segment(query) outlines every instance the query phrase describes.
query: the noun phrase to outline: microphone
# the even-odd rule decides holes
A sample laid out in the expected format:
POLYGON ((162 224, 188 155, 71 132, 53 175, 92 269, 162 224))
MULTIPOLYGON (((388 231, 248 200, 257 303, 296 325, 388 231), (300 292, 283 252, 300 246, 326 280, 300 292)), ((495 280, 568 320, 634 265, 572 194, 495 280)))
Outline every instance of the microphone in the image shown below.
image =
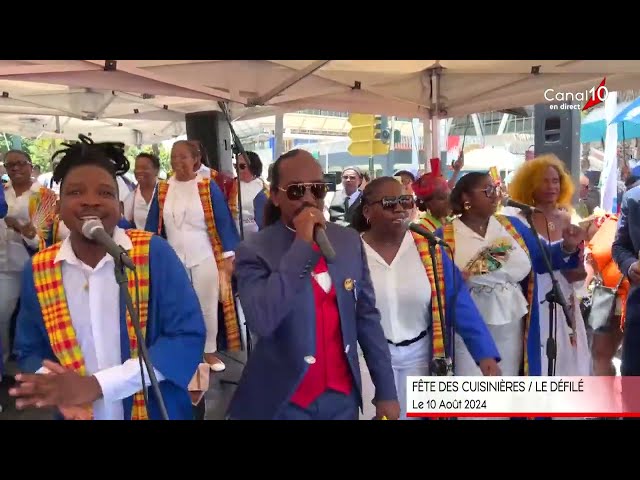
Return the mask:
POLYGON ((334 260, 336 255, 335 251, 332 246, 327 236, 324 228, 317 224, 314 228, 314 240, 318 246, 322 254, 329 263, 334 260))
POLYGON ((542 213, 540 210, 533 206, 518 202, 514 200, 507 196, 506 195, 501 202, 503 206, 508 206, 520 209, 527 214, 531 214, 535 212, 542 213))
POLYGON ((443 240, 436 236, 431 232, 427 229, 418 224, 414 223, 409 223, 409 229, 415 233, 424 237, 431 243, 435 245, 439 245, 445 248, 449 248, 449 245, 443 240))
POLYGON ((135 266, 133 262, 127 254, 123 247, 117 244, 113 239, 106 231, 100 219, 96 218, 92 218, 87 220, 83 223, 82 230, 83 236, 100 244, 105 247, 107 251, 117 262, 121 262, 128 268, 135 271, 135 266))

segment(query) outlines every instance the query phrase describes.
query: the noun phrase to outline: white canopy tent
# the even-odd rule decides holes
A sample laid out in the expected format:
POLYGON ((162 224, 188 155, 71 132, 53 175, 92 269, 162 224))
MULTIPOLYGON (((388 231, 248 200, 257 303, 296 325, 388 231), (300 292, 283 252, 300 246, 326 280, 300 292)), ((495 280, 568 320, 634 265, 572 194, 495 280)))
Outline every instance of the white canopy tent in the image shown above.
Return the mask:
POLYGON ((32 136, 53 134, 73 139, 79 133, 91 133, 95 139, 116 139, 135 144, 159 142, 184 133, 184 113, 218 109, 218 101, 228 102, 234 120, 255 118, 305 109, 313 109, 393 115, 424 120, 459 116, 486 111, 507 109, 546 102, 544 90, 552 89, 560 93, 583 93, 599 85, 604 76, 609 90, 637 88, 640 84, 640 61, 599 60, 318 60, 22 60, 2 60, 0 66, 0 131, 32 136))

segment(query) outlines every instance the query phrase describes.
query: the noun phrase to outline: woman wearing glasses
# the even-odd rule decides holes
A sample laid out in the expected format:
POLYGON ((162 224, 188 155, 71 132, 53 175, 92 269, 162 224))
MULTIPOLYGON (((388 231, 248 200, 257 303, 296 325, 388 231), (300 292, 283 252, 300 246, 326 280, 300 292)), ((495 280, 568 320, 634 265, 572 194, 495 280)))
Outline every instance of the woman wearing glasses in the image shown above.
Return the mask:
POLYGON ((441 292, 446 319, 451 319, 455 309, 455 328, 463 338, 484 375, 499 375, 499 353, 488 329, 466 290, 461 289, 456 293, 455 285, 462 286, 463 280, 459 271, 452 263, 448 255, 442 255, 440 247, 436 249, 438 280, 437 285, 427 243, 425 239, 409 231, 410 213, 414 206, 413 196, 404 194, 402 185, 391 177, 381 177, 368 184, 363 193, 362 205, 354 218, 354 226, 361 234, 375 292, 376 306, 380 311, 382 324, 390 352, 403 418, 406 418, 406 377, 414 375, 446 375, 450 373, 451 345, 450 341, 451 325, 444 327, 440 316, 437 290, 441 292))
POLYGON ((249 151, 246 154, 249 160, 248 164, 243 156, 237 155, 237 161, 238 177, 234 180, 229 199, 229 206, 239 230, 238 187, 239 183, 241 191, 243 230, 244 237, 254 234, 262 228, 264 223, 264 210, 268 197, 268 189, 261 177, 263 166, 260 158, 255 152, 249 151))
POLYGON ((200 161, 198 146, 188 141, 176 141, 171 150, 171 164, 174 174, 166 181, 159 181, 150 206, 145 229, 165 237, 176 252, 188 271, 202 307, 207 330, 204 358, 213 371, 219 372, 225 370, 225 365, 217 355, 217 343, 219 302, 223 307, 227 344, 225 350, 234 351, 240 349, 240 335, 236 308, 230 281, 233 265, 234 251, 239 241, 238 232, 223 194, 216 182, 209 177, 204 178, 195 171, 200 161))
MULTIPOLYGON (((500 367, 504 376, 541 375, 539 307, 536 273, 545 271, 545 264, 535 238, 528 228, 518 219, 495 214, 501 198, 501 190, 489 174, 477 172, 471 172, 460 179, 452 192, 450 199, 454 214, 460 216, 434 233, 441 238, 452 248, 456 265, 461 270, 472 298, 479 310, 498 348, 501 359, 500 367)), ((578 245, 582 239, 579 229, 568 228, 563 234, 564 241, 554 245, 550 251, 553 268, 574 268, 578 263, 578 245)), ((481 375, 476 363, 460 338, 456 338, 455 351, 455 374, 462 376, 481 375)))

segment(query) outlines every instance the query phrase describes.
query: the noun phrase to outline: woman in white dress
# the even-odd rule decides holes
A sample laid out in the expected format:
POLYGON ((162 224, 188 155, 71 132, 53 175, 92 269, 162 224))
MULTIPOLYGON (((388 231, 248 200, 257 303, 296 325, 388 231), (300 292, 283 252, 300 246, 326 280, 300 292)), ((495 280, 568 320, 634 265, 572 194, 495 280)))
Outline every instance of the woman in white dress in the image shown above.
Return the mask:
POLYGON ((134 174, 138 183, 137 187, 128 195, 124 201, 124 215, 127 221, 133 225, 138 229, 143 230, 145 229, 149 208, 156 186, 160 169, 160 161, 158 157, 152 153, 142 152, 135 158, 134 174))
MULTIPOLYGON (((538 287, 534 272, 545 273, 545 265, 538 243, 529 228, 516 218, 495 214, 501 198, 501 188, 489 174, 472 171, 460 179, 451 194, 450 199, 453 213, 459 216, 435 232, 436 236, 442 237, 453 250, 456 264, 465 278, 467 286, 491 333, 500 353, 500 367, 504 376, 540 375, 543 368, 539 347, 540 331, 540 307, 536 297, 538 287)), ((563 241, 554 245, 551 252, 552 267, 560 269, 575 268, 579 262, 579 243, 583 240, 578 227, 563 231, 563 241)), ((455 371, 458 376, 472 376, 482 374, 459 336, 456 340, 455 359, 455 371)))
MULTIPOLYGON (((546 246, 552 246, 562 240, 562 233, 571 223, 570 211, 574 188, 571 177, 560 160, 553 155, 543 155, 526 162, 516 170, 509 186, 509 194, 513 200, 534 206, 543 213, 535 213, 532 218, 537 231, 546 246)), ((585 323, 581 314, 578 290, 583 286, 586 276, 583 262, 574 270, 554 271, 554 275, 558 282, 569 307, 571 318, 567 320, 560 305, 556 307, 557 318, 554 337, 556 341, 557 351, 554 375, 559 376, 578 376, 591 375, 591 357, 585 323)), ((549 335, 549 310, 546 296, 552 287, 551 276, 547 273, 540 273, 538 277, 538 300, 540 304, 540 354, 546 359, 546 346, 549 335)), ((503 213, 516 215, 528 226, 527 220, 520 210, 504 208, 503 213)), ((547 369, 543 368, 543 374, 547 375, 547 369)))
POLYGON ((353 227, 361 232, 376 299, 376 306, 381 314, 381 323, 389 346, 401 411, 401 419, 406 419, 406 385, 408 376, 445 375, 451 373, 450 323, 441 321, 438 309, 437 290, 445 297, 446 319, 452 319, 451 311, 456 310, 455 329, 462 337, 483 375, 500 375, 497 363, 499 356, 495 343, 467 290, 453 289, 463 283, 460 272, 440 248, 436 248, 437 264, 442 266, 442 275, 436 285, 427 242, 424 238, 408 230, 410 214, 415 205, 413 196, 405 193, 400 182, 392 177, 380 177, 368 184, 364 190, 361 205, 355 210, 353 227))
POLYGON ((219 310, 224 318, 226 350, 237 351, 242 346, 235 303, 231 286, 234 252, 239 240, 238 232, 223 194, 216 182, 209 177, 204 178, 195 172, 201 160, 198 146, 188 141, 178 141, 173 144, 171 155, 171 163, 174 174, 166 181, 159 181, 152 200, 147 218, 146 230, 159 234, 168 240, 188 271, 202 308, 207 330, 204 358, 213 371, 220 372, 226 368, 224 362, 217 356, 218 344, 219 310))

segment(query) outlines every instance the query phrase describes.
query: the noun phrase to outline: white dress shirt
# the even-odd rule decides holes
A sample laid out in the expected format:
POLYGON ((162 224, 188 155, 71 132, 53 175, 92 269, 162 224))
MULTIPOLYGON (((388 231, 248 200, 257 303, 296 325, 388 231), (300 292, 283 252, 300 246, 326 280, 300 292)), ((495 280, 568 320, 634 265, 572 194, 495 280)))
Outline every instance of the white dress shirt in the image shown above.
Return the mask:
POLYGON ((387 339, 395 343, 413 339, 419 336, 430 324, 431 286, 411 232, 407 232, 397 253, 390 265, 383 258, 363 240, 365 250, 376 297, 376 305, 381 315, 381 323, 387 339))
MULTIPOLYGON (((107 254, 93 269, 78 259, 73 251, 70 238, 63 241, 54 263, 62 262, 62 272, 63 284, 71 319, 78 343, 84 357, 87 373, 95 376, 102 389, 103 397, 94 402, 93 408, 95 420, 124 420, 123 399, 128 397, 141 390, 142 386, 139 359, 129 359, 122 364, 121 347, 120 290, 115 278, 113 258, 107 254)), ((132 247, 131 241, 123 230, 116 227, 113 237, 116 243, 128 250, 132 247)), ((164 381, 164 376, 155 369, 158 382, 164 381)), ((151 384, 145 368, 146 385, 151 384)), ((44 373, 46 369, 40 369, 39 373, 44 373)))
POLYGON ((459 269, 464 271, 471 260, 483 249, 489 247, 498 240, 503 240, 511 245, 512 249, 508 254, 507 258, 500 268, 494 271, 480 275, 475 275, 469 278, 467 283, 471 290, 471 295, 485 321, 489 325, 504 325, 521 318, 528 312, 528 303, 519 284, 531 272, 531 262, 528 255, 517 242, 498 221, 495 217, 491 217, 484 237, 476 233, 457 218, 453 222, 455 237, 455 262, 459 269))
MULTIPOLYGON (((0 272, 20 272, 28 261, 30 257, 23 241, 33 249, 37 249, 39 244, 39 237, 37 234, 33 239, 29 239, 19 234, 6 226, 4 219, 0 219, 0 272)), ((42 185, 36 182, 33 182, 31 188, 18 197, 16 197, 15 191, 9 182, 4 191, 5 195, 5 199, 8 205, 8 212, 6 216, 14 218, 20 222, 20 224, 25 225, 31 222, 29 212, 29 201, 32 194, 38 192, 42 185)))
MULTIPOLYGON (((169 186, 166 197, 163 212, 163 219, 168 241, 187 269, 198 265, 214 256, 213 251, 208 234, 206 222, 198 188, 198 182, 202 179, 198 174, 194 179, 186 182, 179 181, 172 177, 168 180, 169 186)), ((232 256, 234 252, 225 252, 225 257, 232 256)))
POLYGON ((144 230, 145 228, 150 205, 146 201, 140 192, 140 188, 136 186, 136 189, 129 194, 124 201, 124 211, 125 217, 129 222, 133 222, 136 229, 144 230))

